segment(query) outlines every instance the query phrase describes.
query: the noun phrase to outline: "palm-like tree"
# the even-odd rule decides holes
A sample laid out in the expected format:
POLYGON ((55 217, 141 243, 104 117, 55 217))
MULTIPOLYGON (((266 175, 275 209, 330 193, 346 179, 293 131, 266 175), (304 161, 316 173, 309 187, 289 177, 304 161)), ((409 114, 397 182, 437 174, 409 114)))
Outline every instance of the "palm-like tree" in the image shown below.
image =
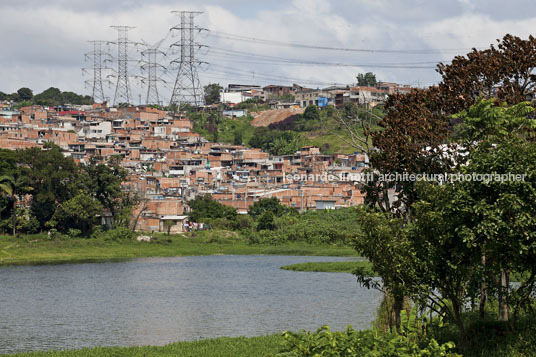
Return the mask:
POLYGON ((16 178, 13 176, 8 175, 4 175, 0 177, 0 191, 4 192, 7 196, 11 198, 13 202, 12 213, 13 236, 17 235, 16 234, 16 218, 17 196, 23 191, 28 191, 32 189, 28 186, 26 177, 20 176, 16 178))

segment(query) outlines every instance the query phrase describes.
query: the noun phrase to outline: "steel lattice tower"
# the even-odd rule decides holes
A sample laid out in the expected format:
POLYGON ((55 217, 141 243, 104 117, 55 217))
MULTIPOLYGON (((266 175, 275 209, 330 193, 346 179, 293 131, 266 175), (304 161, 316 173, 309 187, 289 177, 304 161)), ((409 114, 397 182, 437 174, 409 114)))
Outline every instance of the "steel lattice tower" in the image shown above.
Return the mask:
POLYGON ((128 66, 128 48, 129 44, 128 37, 128 31, 135 27, 123 26, 110 26, 118 31, 117 50, 118 48, 117 59, 118 64, 116 76, 117 76, 117 81, 114 99, 114 106, 120 103, 130 103, 131 95, 129 83, 128 66))
POLYGON ((195 51, 198 46, 195 41, 195 32, 199 30, 194 23, 194 18, 203 12, 185 11, 176 12, 180 17, 180 24, 170 29, 180 31, 180 40, 170 45, 180 47, 180 58, 174 60, 170 63, 178 63, 178 71, 171 98, 170 104, 176 104, 180 105, 186 103, 192 104, 196 106, 202 104, 203 98, 197 68, 200 62, 196 60, 195 51))
POLYGON ((147 89, 146 104, 161 104, 159 98, 157 83, 164 80, 158 77, 158 69, 161 68, 165 70, 165 67, 158 63, 158 56, 166 54, 158 49, 160 43, 152 47, 148 47, 148 49, 142 52, 143 59, 141 68, 147 72, 147 76, 141 81, 147 85, 147 89))
MULTIPOLYGON (((107 58, 109 55, 107 52, 103 51, 103 45, 107 41, 100 41, 94 40, 96 41, 88 41, 93 44, 93 51, 85 54, 86 59, 91 59, 93 62, 93 66, 91 69, 93 73, 93 80, 86 80, 85 83, 88 84, 92 84, 92 98, 94 102, 104 102, 106 99, 104 95, 102 75, 103 65, 103 57, 107 58)), ((85 68, 82 70, 86 71, 89 70, 85 68)))

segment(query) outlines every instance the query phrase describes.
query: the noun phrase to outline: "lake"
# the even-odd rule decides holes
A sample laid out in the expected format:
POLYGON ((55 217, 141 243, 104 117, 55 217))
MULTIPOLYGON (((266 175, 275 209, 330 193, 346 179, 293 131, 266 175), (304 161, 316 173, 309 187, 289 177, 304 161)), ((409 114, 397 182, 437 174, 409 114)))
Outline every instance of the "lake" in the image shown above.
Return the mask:
POLYGON ((360 287, 353 275, 341 273, 319 273, 286 271, 278 268, 284 265, 312 261, 346 261, 352 258, 287 256, 198 256, 194 257, 148 258, 122 262, 8 267, 0 268, 0 354, 35 350, 68 349, 97 346, 163 345, 174 341, 229 336, 254 336, 301 329, 314 330, 328 323, 333 329, 341 330, 350 325, 357 329, 369 328, 381 299, 379 292, 360 287))

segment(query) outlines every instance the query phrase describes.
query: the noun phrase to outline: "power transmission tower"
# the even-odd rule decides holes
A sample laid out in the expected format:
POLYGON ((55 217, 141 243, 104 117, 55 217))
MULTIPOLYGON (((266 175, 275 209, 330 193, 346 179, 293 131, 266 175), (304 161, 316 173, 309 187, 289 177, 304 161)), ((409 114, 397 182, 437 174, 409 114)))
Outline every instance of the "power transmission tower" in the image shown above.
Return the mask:
MULTIPOLYGON (((86 74, 90 69, 93 73, 93 79, 84 81, 88 85, 92 85, 92 98, 94 102, 100 102, 102 103, 106 101, 106 98, 104 94, 103 85, 102 72, 105 68, 104 63, 110 57, 108 52, 103 50, 103 45, 107 43, 104 41, 94 40, 96 41, 87 41, 93 44, 93 51, 89 52, 85 54, 85 60, 92 60, 93 64, 92 68, 83 68, 83 70, 86 74)), ((109 82, 107 79, 105 82, 109 82)))
POLYGON ((131 99, 131 95, 129 83, 128 64, 128 46, 132 43, 128 41, 128 31, 135 27, 123 26, 110 26, 118 31, 118 38, 116 43, 118 51, 117 56, 117 64, 118 64, 116 76, 117 76, 117 81, 114 99, 114 106, 120 103, 130 103, 131 99))
POLYGON ((153 46, 147 45, 147 49, 142 52, 142 62, 141 69, 146 71, 146 77, 142 79, 142 83, 147 85, 146 105, 154 104, 161 105, 158 92, 158 88, 157 83, 160 81, 165 83, 165 81, 158 76, 159 69, 167 70, 165 67, 158 63, 158 55, 165 55, 164 51, 159 50, 160 44, 164 41, 162 40, 153 46))
POLYGON ((202 63, 196 59, 195 50, 201 46, 195 42, 195 33, 203 30, 195 26, 194 18, 203 12, 187 11, 173 11, 180 16, 180 23, 170 29, 180 31, 180 40, 172 44, 171 47, 176 46, 180 48, 180 57, 170 63, 178 63, 178 71, 169 105, 176 104, 180 107, 183 104, 188 103, 196 106, 202 104, 203 98, 197 68, 202 63))

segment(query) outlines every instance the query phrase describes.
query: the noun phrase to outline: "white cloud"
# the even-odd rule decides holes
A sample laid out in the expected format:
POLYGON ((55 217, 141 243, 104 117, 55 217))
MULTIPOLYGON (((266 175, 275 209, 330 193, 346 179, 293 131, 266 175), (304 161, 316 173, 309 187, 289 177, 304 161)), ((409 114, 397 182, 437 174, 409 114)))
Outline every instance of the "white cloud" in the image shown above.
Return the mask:
MULTIPOLYGON (((196 19, 201 26, 213 30, 212 34, 200 36, 199 41, 220 49, 253 53, 259 55, 320 61, 362 64, 428 62, 450 59, 454 54, 450 52, 430 55, 416 55, 321 51, 293 47, 271 46, 254 42, 234 41, 214 36, 220 33, 229 33, 253 38, 334 47, 405 50, 410 49, 457 49, 486 46, 509 32, 526 38, 534 27, 536 4, 526 3, 515 12, 516 3, 508 4, 508 11, 493 10, 483 1, 459 0, 455 2, 412 0, 408 1, 328 0, 295 0, 288 2, 277 0, 264 5, 244 0, 217 1, 213 0, 204 2, 160 0, 148 4, 138 0, 115 2, 100 0, 89 2, 80 0, 18 1, 4 0, 0 6, 0 20, 3 36, 0 58, 0 91, 11 92, 23 86, 28 86, 39 92, 53 85, 65 90, 89 93, 91 89, 85 89, 81 69, 84 65, 83 54, 91 49, 86 41, 96 39, 115 40, 115 33, 109 26, 114 24, 137 26, 129 34, 132 40, 143 40, 153 43, 165 37, 178 20, 170 10, 201 10, 205 12, 196 19)), ((374 71, 380 79, 415 84, 429 84, 439 79, 431 63, 428 69, 404 69, 360 67, 277 66, 264 63, 266 59, 249 57, 239 58, 214 49, 202 57, 212 63, 209 72, 200 74, 205 83, 209 81, 229 82, 290 83, 305 80, 326 83, 340 82, 351 83, 359 72, 374 71)), ((168 82, 167 87, 172 85, 173 75, 172 71, 164 76, 168 82)), ((134 93, 142 93, 138 83, 133 80, 134 93)), ((168 36, 163 45, 165 50, 174 39, 168 36)), ((166 95, 169 90, 163 86, 160 92, 166 95)), ((140 56, 133 51, 132 57, 140 56)))

